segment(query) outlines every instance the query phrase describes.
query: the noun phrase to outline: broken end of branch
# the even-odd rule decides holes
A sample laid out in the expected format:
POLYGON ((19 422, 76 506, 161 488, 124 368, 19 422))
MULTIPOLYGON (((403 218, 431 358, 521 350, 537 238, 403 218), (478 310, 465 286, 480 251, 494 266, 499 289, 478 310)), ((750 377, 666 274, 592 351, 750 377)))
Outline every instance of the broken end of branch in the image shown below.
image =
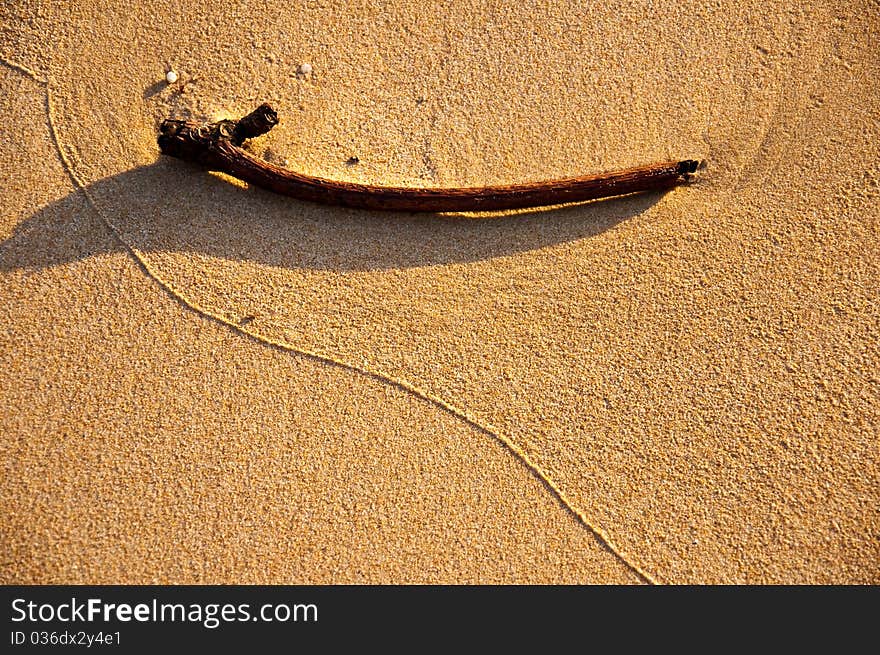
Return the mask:
POLYGON ((268 104, 268 103, 264 103, 249 114, 237 121, 230 140, 236 145, 240 145, 246 140, 260 136, 271 130, 279 121, 276 111, 268 104))
POLYGON ((687 182, 691 180, 698 169, 702 169, 706 167, 705 159, 701 161, 697 160, 683 160, 678 162, 677 169, 677 173, 684 182, 687 182))

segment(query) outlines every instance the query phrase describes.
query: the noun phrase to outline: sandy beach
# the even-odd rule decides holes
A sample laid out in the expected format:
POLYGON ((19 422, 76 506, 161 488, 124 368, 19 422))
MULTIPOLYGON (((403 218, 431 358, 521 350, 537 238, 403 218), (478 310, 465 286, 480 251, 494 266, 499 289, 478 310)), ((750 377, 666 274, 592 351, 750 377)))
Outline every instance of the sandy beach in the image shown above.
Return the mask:
POLYGON ((143 3, 7 4, 0 10, 0 328, 0 511, 0 583, 283 583, 880 584, 880 7, 877 2, 539 3, 421 0, 177 4, 152 0, 143 3), (371 184, 421 187, 478 186, 557 179, 670 160, 706 160, 697 182, 669 191, 551 208, 488 214, 417 214, 342 209, 285 198, 160 154, 155 135, 163 118, 212 121, 243 116, 264 101, 276 106, 281 123, 249 146, 257 157, 307 175, 371 184))

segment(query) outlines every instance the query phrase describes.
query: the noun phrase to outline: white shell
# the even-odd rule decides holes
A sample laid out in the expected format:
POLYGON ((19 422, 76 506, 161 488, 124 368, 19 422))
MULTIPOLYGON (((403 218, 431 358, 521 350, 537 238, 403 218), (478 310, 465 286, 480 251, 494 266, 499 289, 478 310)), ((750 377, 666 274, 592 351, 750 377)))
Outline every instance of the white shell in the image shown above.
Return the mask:
POLYGON ((313 69, 311 64, 304 63, 299 66, 298 72, 303 75, 307 75, 311 74, 313 69))
POLYGON ((179 78, 178 73, 173 70, 169 70, 166 74, 165 78, 168 83, 171 84, 175 83, 179 78))

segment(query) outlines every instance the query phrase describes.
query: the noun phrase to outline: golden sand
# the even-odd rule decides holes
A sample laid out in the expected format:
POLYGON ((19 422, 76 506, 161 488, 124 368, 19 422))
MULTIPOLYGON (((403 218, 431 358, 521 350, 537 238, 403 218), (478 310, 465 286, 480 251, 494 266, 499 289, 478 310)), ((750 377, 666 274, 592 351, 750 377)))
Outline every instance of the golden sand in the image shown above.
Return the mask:
POLYGON ((880 171, 880 8, 875 4, 720 2, 710 8, 672 3, 596 3, 368 2, 209 4, 194 12, 156 0, 145 3, 85 3, 0 15, 2 212, 0 254, 2 321, 2 582, 752 582, 877 583, 880 548, 878 206, 880 171), (422 216, 361 212, 293 202, 158 155, 156 125, 165 117, 241 116, 265 100, 278 108, 282 123, 253 146, 258 155, 303 173, 382 185, 465 186, 558 178, 671 159, 705 158, 709 165, 698 184, 668 193, 502 216, 422 216))

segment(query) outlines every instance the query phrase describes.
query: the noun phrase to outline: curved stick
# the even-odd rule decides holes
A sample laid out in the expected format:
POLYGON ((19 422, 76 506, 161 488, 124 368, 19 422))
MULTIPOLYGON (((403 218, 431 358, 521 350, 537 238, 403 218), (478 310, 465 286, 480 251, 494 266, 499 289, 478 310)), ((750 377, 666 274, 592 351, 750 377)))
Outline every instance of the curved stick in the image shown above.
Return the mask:
POLYGON ((250 114, 237 121, 227 120, 201 125, 191 122, 168 119, 162 123, 158 144, 164 154, 201 164, 272 191, 299 199, 327 204, 367 209, 442 212, 499 210, 554 205, 643 192, 667 190, 690 181, 699 163, 694 160, 672 161, 602 174, 534 183, 468 188, 427 188, 385 187, 330 180, 300 174, 275 166, 256 157, 240 147, 245 140, 265 134, 278 122, 277 113, 267 104, 263 104, 250 114))

